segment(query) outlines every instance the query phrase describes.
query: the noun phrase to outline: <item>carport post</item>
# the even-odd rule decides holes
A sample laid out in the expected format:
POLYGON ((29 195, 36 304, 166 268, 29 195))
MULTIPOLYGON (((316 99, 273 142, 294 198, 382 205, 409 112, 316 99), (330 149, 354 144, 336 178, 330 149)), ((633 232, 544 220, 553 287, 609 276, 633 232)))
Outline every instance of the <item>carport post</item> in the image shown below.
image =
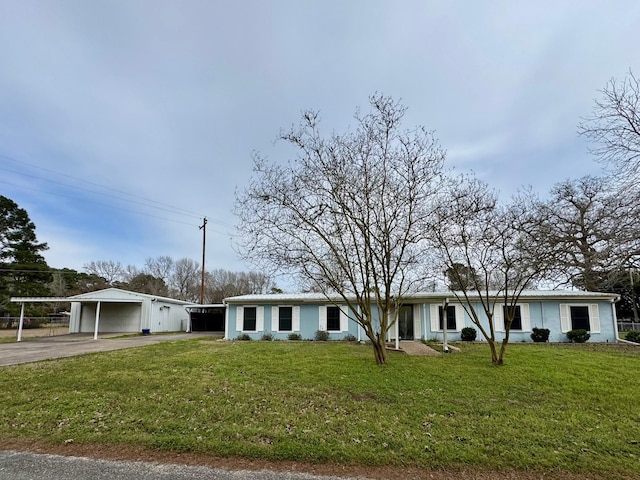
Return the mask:
POLYGON ((24 302, 22 302, 21 305, 21 310, 19 323, 18 330, 17 341, 20 342, 22 337, 22 333, 24 320, 24 302))
POLYGON ((99 324, 100 312, 101 303, 99 300, 96 305, 95 327, 94 332, 94 340, 98 339, 99 324))

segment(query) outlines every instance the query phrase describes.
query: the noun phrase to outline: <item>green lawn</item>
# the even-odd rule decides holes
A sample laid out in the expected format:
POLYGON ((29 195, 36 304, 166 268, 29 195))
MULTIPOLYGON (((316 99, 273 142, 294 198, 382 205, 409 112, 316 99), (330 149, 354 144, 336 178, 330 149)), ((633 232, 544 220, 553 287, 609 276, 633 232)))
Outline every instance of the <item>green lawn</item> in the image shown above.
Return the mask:
POLYGON ((0 438, 30 439, 59 444, 71 439, 76 443, 115 443, 226 456, 234 455, 319 462, 447 468, 481 467, 486 469, 547 471, 553 469, 609 475, 636 475, 640 459, 640 348, 590 345, 510 345, 504 367, 492 367, 487 345, 462 345, 462 353, 436 357, 411 357, 391 352, 388 365, 376 367, 370 347, 338 342, 222 342, 191 340, 0 369, 0 438))

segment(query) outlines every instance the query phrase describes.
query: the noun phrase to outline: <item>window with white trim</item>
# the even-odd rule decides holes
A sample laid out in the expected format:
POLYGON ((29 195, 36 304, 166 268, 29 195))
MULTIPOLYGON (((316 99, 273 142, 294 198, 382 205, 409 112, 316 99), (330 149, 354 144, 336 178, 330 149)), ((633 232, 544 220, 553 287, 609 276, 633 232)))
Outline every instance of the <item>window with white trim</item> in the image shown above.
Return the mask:
POLYGON ((278 308, 278 331, 293 331, 293 307, 289 306, 282 306, 278 308))
POLYGON ((255 332, 264 330, 264 306, 236 306, 236 330, 239 331, 255 332))
POLYGON ((506 329, 506 321, 508 317, 509 309, 513 309, 513 318, 510 331, 519 332, 526 332, 531 331, 530 313, 529 304, 527 303, 520 303, 516 305, 496 305, 494 309, 494 315, 493 315, 495 330, 503 333, 506 329))
MULTIPOLYGON (((349 319, 346 306, 342 307, 335 305, 321 305, 318 307, 319 321, 318 329, 322 331, 335 332, 344 332, 349 330, 349 319)), ((295 310, 294 312, 294 324, 295 322, 295 310)))
POLYGON ((571 330, 579 329, 583 329, 593 333, 600 333, 599 307, 598 304, 560 304, 560 309, 561 331, 565 333, 571 330))
POLYGON ((256 331, 257 323, 257 307, 244 307, 243 325, 242 330, 245 331, 256 331))
MULTIPOLYGON (((462 305, 458 304, 451 305, 448 305, 446 314, 447 326, 447 331, 460 331, 464 326, 464 309, 462 305)), ((443 323, 441 319, 442 305, 434 304, 430 304, 430 330, 433 332, 437 332, 442 331, 443 323)))

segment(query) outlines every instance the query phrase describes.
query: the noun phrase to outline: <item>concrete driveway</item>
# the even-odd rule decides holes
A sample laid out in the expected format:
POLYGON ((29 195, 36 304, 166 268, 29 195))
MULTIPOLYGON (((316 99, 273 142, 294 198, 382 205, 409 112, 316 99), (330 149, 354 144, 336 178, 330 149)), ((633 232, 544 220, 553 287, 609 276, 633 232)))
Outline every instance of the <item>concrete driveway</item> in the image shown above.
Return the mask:
POLYGON ((0 366, 5 366, 80 355, 88 353, 125 349, 168 341, 183 340, 211 336, 214 334, 199 333, 186 333, 151 335, 139 335, 121 338, 112 338, 122 334, 104 334, 97 340, 93 340, 93 334, 70 334, 57 336, 36 338, 13 343, 0 343, 0 366))

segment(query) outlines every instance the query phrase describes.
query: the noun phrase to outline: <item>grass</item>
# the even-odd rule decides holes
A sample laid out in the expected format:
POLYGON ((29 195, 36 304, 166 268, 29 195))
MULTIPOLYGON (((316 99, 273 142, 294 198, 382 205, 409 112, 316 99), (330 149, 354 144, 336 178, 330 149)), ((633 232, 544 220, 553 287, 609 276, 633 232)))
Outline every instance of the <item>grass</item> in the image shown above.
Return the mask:
POLYGON ((58 444, 66 442, 138 445, 162 450, 187 451, 222 456, 242 456, 317 462, 445 468, 473 468, 546 471, 551 469, 619 476, 636 476, 640 447, 640 410, 638 406, 640 349, 592 345, 510 345, 504 367, 492 367, 486 345, 461 345, 462 354, 433 357, 412 357, 390 352, 388 366, 375 366, 369 347, 341 342, 215 342, 197 339, 4 368, 0 370, 0 434, 2 438, 31 439, 58 444))

